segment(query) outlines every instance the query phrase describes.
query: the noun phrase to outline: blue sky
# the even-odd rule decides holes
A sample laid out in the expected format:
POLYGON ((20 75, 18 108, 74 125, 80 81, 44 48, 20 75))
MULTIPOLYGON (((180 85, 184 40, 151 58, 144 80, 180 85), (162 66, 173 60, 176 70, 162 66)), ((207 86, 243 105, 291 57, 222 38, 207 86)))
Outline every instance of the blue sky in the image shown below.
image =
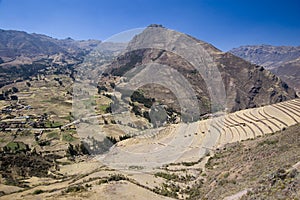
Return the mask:
POLYGON ((131 29, 143 27, 153 23, 161 24, 168 28, 183 32, 213 44, 218 48, 225 51, 241 45, 254 44, 291 45, 296 46, 300 46, 300 0, 294 0, 274 1, 263 0, 186 0, 87 0, 0 0, 0 29, 12 29, 45 34, 57 38, 62 38, 71 37, 75 39, 97 39, 104 40, 114 34, 131 29))

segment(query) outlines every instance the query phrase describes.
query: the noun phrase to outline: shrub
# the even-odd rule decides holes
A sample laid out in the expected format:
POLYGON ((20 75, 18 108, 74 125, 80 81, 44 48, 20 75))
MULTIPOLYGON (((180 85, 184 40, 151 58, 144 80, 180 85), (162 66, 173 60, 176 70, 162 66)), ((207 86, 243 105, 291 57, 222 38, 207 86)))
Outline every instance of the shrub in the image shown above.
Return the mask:
POLYGON ((111 81, 110 86, 114 89, 116 85, 114 84, 116 83, 112 82, 111 81))
POLYGON ((107 182, 113 181, 128 180, 128 178, 127 178, 122 174, 112 174, 111 176, 110 174, 110 178, 109 176, 107 180, 109 181, 107 182))
POLYGON ((144 105, 145 107, 150 108, 151 108, 151 105, 152 107, 154 101, 156 100, 152 98, 147 98, 144 96, 142 91, 140 90, 136 90, 138 91, 134 91, 131 96, 130 99, 131 97, 131 101, 140 103, 144 105))
POLYGON ((84 187, 80 185, 75 185, 77 186, 70 186, 63 192, 65 193, 69 193, 80 192, 88 190, 84 187))
POLYGON ((52 143, 50 141, 46 140, 40 140, 39 142, 38 140, 38 145, 41 146, 48 146, 52 143))
POLYGON ((141 170, 145 168, 142 166, 138 166, 132 165, 134 166, 129 166, 129 169, 134 170, 141 170))
POLYGON ((144 111, 143 114, 144 119, 145 117, 150 123, 151 121, 150 115, 148 111, 144 111))
POLYGON ((32 194, 35 195, 37 195, 43 193, 44 193, 44 191, 40 189, 35 190, 32 194))
POLYGON ((119 141, 125 140, 130 138, 133 137, 127 134, 126 134, 122 136, 119 136, 119 141))
POLYGON ((132 110, 135 114, 136 115, 142 116, 141 108, 137 107, 139 106, 134 105, 133 106, 132 110))
POLYGON ((228 178, 230 174, 231 173, 227 172, 223 175, 224 178, 228 178))
POLYGON ((159 177, 163 178, 167 180, 178 180, 179 178, 179 176, 173 173, 173 174, 166 173, 162 172, 158 172, 154 174, 156 176, 154 177, 159 177))
POLYGON ((103 91, 107 92, 109 90, 104 86, 97 86, 98 90, 98 94, 99 94, 103 91))
POLYGON ((198 161, 194 162, 182 162, 181 164, 188 167, 188 166, 192 166, 198 164, 198 161))

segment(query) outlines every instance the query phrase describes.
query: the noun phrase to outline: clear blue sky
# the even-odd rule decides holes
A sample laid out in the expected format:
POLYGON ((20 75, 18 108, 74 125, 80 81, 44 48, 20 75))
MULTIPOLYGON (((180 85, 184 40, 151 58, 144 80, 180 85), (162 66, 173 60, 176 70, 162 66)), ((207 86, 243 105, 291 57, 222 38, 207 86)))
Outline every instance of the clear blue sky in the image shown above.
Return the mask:
POLYGON ((57 38, 62 38, 71 37, 75 39, 98 39, 103 40, 114 34, 130 29, 144 27, 152 23, 161 24, 168 28, 177 30, 191 35, 197 38, 211 43, 220 49, 226 51, 234 47, 247 44, 262 44, 285 45, 292 45, 296 46, 300 45, 300 0, 283 0, 279 1, 273 0, 189 0, 93 0, 0 0, 0 29, 6 29, 23 30, 32 33, 32 32, 45 34, 57 38))

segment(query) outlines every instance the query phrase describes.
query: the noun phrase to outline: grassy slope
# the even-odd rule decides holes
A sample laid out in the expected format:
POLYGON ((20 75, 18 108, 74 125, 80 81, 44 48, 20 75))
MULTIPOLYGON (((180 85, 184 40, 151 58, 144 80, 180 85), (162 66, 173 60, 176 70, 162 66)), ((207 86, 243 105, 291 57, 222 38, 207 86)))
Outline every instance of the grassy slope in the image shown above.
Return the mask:
POLYGON ((229 196, 245 189, 252 189, 243 199, 297 199, 300 195, 300 173, 295 170, 291 170, 292 166, 300 161, 300 125, 296 125, 282 132, 278 132, 274 134, 259 138, 229 145, 215 154, 206 165, 206 171, 207 179, 204 185, 200 189, 200 199, 220 199, 223 197, 229 196))

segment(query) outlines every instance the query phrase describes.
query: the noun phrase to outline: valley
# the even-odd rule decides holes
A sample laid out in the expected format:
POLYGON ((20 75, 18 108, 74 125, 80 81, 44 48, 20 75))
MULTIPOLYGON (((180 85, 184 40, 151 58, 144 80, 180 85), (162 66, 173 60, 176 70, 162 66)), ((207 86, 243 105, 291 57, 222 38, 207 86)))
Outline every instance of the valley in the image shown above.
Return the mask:
POLYGON ((1 38, 12 37, 15 43, 7 43, 0 53, 1 58, 0 131, 0 199, 183 199, 297 199, 300 195, 300 148, 299 144, 300 124, 300 101, 294 89, 265 68, 248 62, 229 53, 223 52, 210 44, 187 35, 165 28, 160 25, 152 24, 139 34, 134 36, 129 43, 107 43, 93 40, 77 41, 70 39, 58 40, 43 35, 14 31, 0 31, 1 38), (34 52, 36 42, 40 48, 38 52, 34 52))

